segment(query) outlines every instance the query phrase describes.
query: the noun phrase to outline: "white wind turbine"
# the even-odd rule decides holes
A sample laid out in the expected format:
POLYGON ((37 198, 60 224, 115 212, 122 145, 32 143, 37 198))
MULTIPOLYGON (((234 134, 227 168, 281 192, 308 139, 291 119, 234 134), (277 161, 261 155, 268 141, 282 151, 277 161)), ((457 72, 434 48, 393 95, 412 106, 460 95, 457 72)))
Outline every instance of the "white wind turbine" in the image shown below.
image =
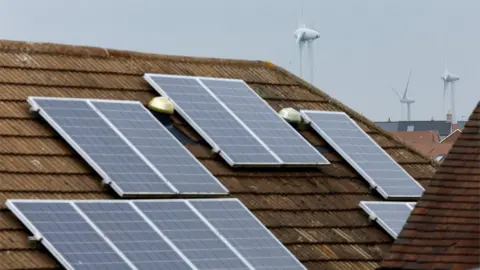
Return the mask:
MULTIPOLYGON (((299 73, 300 77, 303 77, 303 49, 306 42, 308 46, 309 69, 310 74, 310 83, 313 84, 314 80, 314 46, 313 42, 320 37, 319 32, 313 29, 306 26, 305 24, 301 23, 297 29, 293 32, 297 44, 299 48, 299 58, 300 71, 299 73)), ((301 17, 303 17, 303 6, 301 12, 301 17)))
POLYGON ((456 123, 455 102, 455 96, 454 85, 456 80, 457 82, 460 78, 459 76, 448 71, 447 65, 447 61, 445 61, 445 68, 444 73, 441 78, 444 82, 443 101, 443 114, 445 111, 445 98, 449 83, 450 85, 450 89, 451 107, 450 112, 451 110, 452 118, 452 123, 456 123))
POLYGON ((410 69, 410 72, 405 89, 403 94, 401 97, 400 94, 393 88, 392 88, 395 93, 398 97, 401 104, 402 112, 402 119, 403 117, 403 110, 404 106, 402 105, 406 104, 407 106, 407 121, 411 121, 411 104, 412 104, 416 101, 412 99, 409 99, 407 94, 410 80, 412 72, 412 69, 410 69))

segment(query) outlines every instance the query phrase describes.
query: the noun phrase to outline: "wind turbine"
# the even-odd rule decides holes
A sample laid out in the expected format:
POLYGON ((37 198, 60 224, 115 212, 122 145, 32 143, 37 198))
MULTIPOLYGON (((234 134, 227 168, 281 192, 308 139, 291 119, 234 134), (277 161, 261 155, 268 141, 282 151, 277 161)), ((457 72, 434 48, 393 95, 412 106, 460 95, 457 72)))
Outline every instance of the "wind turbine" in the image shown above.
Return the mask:
MULTIPOLYGON (((300 67, 300 71, 299 73, 300 77, 303 77, 303 50, 306 42, 308 46, 308 51, 310 79, 310 83, 313 84, 314 78, 314 51, 313 42, 320 37, 319 32, 311 28, 307 27, 304 23, 300 23, 299 26, 293 33, 294 36, 299 49, 299 55, 300 59, 299 61, 300 67)), ((301 18, 303 18, 303 3, 301 9, 301 18)))
POLYGON ((407 106, 407 121, 411 121, 411 104, 412 104, 416 101, 412 99, 409 99, 407 94, 410 80, 412 72, 412 69, 410 69, 410 73, 407 82, 404 92, 402 96, 393 88, 392 89, 398 97, 401 104, 402 110, 402 119, 403 117, 403 105, 406 104, 407 106))
POLYGON ((450 84, 450 90, 451 106, 450 110, 452 115, 452 124, 456 124, 455 102, 455 98, 454 89, 455 81, 457 81, 461 78, 459 76, 448 71, 447 65, 447 61, 445 61, 445 69, 443 74, 440 78, 444 81, 443 102, 443 114, 445 110, 445 101, 446 93, 448 89, 448 85, 450 84))
POLYGON ((302 75, 303 64, 303 49, 306 42, 308 46, 309 69, 310 75, 310 81, 313 85, 314 71, 314 53, 313 42, 321 36, 317 31, 307 27, 304 23, 297 28, 294 33, 294 37, 296 38, 296 42, 299 47, 300 67, 300 77, 304 76, 302 75))

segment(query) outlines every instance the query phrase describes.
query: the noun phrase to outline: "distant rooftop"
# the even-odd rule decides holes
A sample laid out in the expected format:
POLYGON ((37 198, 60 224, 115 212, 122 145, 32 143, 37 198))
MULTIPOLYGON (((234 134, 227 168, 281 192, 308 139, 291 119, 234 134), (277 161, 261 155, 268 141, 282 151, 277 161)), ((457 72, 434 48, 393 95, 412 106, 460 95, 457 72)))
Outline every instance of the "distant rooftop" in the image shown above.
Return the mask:
MULTIPOLYGON (((380 121, 375 123, 380 126, 384 129, 388 131, 437 131, 441 137, 447 136, 451 133, 452 129, 451 123, 445 120, 425 120, 423 121, 380 121)), ((463 128, 465 124, 465 121, 458 121, 457 128, 463 128)))

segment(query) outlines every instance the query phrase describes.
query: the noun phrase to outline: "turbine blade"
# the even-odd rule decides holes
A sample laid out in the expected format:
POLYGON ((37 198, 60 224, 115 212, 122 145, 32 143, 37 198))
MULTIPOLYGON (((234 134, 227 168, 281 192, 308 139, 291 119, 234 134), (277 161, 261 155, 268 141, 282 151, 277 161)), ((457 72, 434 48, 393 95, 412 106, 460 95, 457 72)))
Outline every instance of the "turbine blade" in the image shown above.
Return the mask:
POLYGON ((412 69, 410 69, 410 72, 407 82, 404 92, 403 97, 405 100, 407 97, 407 93, 410 80, 412 72, 412 69))
POLYGON ((393 88, 392 89, 396 95, 397 95, 400 100, 402 99, 402 98, 397 91, 393 88))
POLYGON ((302 42, 302 40, 305 34, 306 33, 302 31, 302 32, 298 34, 296 41, 297 44, 301 44, 302 42))

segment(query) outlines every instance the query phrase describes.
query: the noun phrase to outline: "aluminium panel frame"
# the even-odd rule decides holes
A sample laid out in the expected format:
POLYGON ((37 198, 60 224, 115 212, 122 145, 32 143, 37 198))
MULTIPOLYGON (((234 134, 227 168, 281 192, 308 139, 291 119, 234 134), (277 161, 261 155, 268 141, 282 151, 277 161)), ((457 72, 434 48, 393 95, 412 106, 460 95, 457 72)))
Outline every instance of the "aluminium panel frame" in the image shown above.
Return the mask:
POLYGON ((334 111, 303 110, 300 110, 300 114, 303 119, 324 139, 367 181, 371 187, 378 191, 383 198, 387 199, 410 199, 412 200, 420 198, 423 194, 417 195, 406 194, 404 195, 390 196, 383 188, 376 183, 374 179, 353 160, 338 144, 317 125, 314 123, 308 115, 309 113, 316 114, 331 114, 344 115, 350 122, 356 126, 365 137, 369 140, 391 161, 409 178, 424 192, 424 188, 401 166, 382 148, 351 118, 344 112, 334 111))

